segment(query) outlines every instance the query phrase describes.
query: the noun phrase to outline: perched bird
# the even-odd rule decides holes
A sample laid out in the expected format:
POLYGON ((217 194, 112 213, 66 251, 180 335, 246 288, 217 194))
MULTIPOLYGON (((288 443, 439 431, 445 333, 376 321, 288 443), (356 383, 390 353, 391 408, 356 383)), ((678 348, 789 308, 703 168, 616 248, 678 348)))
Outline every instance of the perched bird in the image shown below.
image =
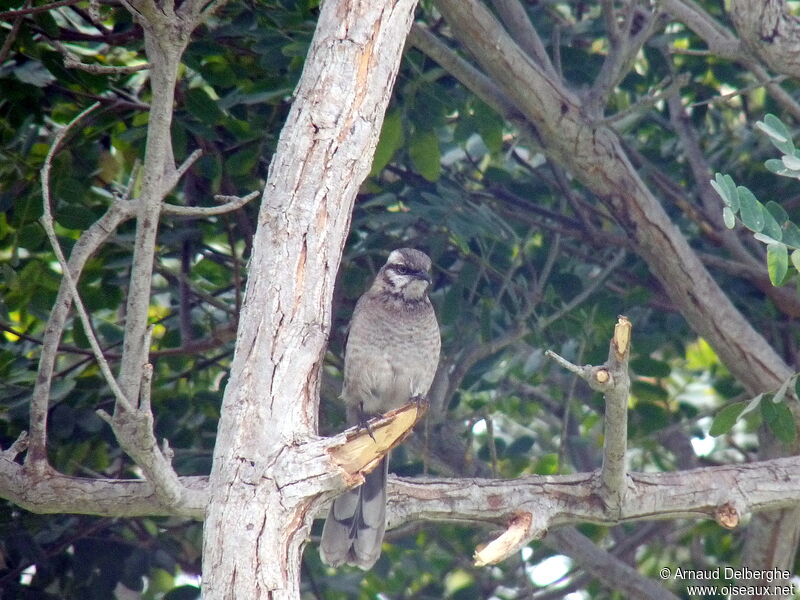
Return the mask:
MULTIPOLYGON (((371 287, 358 300, 352 317, 345 352, 343 398, 346 406, 348 422, 352 425, 365 423, 370 418, 400 407, 412 398, 426 395, 432 383, 438 363, 441 342, 437 320, 427 293, 431 280, 430 275, 431 261, 427 255, 415 249, 403 248, 391 252, 386 263, 379 271, 371 287)), ((334 500, 324 526, 320 547, 321 559, 329 565, 336 566, 346 563, 366 570, 372 567, 379 557, 386 524, 386 489, 388 462, 387 456, 375 469, 366 475, 363 484, 346 492, 334 500)))

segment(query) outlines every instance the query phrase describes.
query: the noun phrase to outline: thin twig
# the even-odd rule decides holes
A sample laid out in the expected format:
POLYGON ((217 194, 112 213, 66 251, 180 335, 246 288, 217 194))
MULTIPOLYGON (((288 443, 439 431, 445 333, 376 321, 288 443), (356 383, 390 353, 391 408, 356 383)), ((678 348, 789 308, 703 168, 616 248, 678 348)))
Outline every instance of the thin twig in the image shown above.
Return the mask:
POLYGON ((211 216, 223 214, 237 210, 260 195, 260 191, 255 191, 243 197, 215 195, 215 200, 226 202, 221 206, 211 207, 179 206, 166 203, 163 205, 162 214, 186 217, 194 217, 211 216))
MULTIPOLYGON (((44 343, 42 339, 27 334, 18 330, 6 323, 0 322, 0 331, 5 331, 21 339, 40 345, 44 343)), ((62 352, 67 352, 77 354, 93 356, 93 351, 71 345, 62 344, 58 346, 58 350, 62 352)))
MULTIPOLYGON (((32 7, 0 12, 0 20, 8 20, 15 17, 44 12, 64 6, 76 4, 82 0, 61 0, 53 3, 40 6, 32 7)), ((30 4, 27 1, 26 4, 30 4)))
POLYGON ((618 46, 620 41, 620 28, 616 20, 616 15, 613 3, 613 0, 602 0, 601 4, 603 16, 608 37, 612 47, 618 46))
POLYGON ((73 68, 94 74, 107 75, 112 75, 129 74, 151 68, 148 62, 130 66, 111 66, 96 64, 90 64, 84 63, 73 56, 69 49, 63 43, 55 41, 54 45, 61 53, 63 57, 63 63, 66 68, 73 68))
POLYGON ((626 251, 624 248, 617 251, 617 252, 599 274, 578 294, 565 304, 557 311, 547 316, 540 319, 537 326, 543 329, 573 310, 591 296, 606 280, 611 273, 618 268, 626 256, 626 251))
POLYGON ((691 103, 689 107, 694 107, 715 104, 721 102, 726 102, 731 99, 750 92, 761 87, 765 87, 769 84, 779 84, 789 78, 785 75, 779 75, 769 79, 768 81, 759 81, 741 88, 732 92, 713 97, 707 100, 699 101, 691 103))
POLYGON ((22 431, 14 442, 6 450, 0 451, 0 457, 7 460, 13 460, 28 447, 29 440, 27 431, 22 431))
POLYGON ((673 78, 667 78, 656 87, 661 87, 666 81, 666 79, 673 79, 666 86, 654 92, 650 93, 633 104, 620 111, 597 123, 602 124, 611 125, 622 120, 632 114, 642 112, 644 108, 649 108, 658 102, 671 96, 677 92, 690 81, 690 77, 689 73, 682 73, 673 78))
POLYGON ((203 154, 202 150, 198 149, 190 154, 183 162, 182 164, 175 169, 173 173, 168 176, 164 196, 176 185, 182 177, 188 170, 203 154))
MULTIPOLYGON (((30 443, 26 459, 26 469, 41 469, 47 464, 46 435, 49 397, 59 345, 72 304, 72 297, 66 279, 62 279, 60 286, 43 334, 37 374, 29 409, 30 435, 30 443)), ((121 224, 133 216, 132 204, 123 199, 116 199, 102 216, 86 230, 82 233, 72 249, 68 263, 73 278, 78 278, 88 260, 117 228, 121 224)), ((69 368, 78 368, 85 362, 81 360, 69 368)), ((63 372, 56 375, 61 377, 63 372)))
MULTIPOLYGON (((572 412, 571 407, 575 392, 578 377, 571 377, 565 394, 562 406, 563 408, 561 434, 559 442, 558 457, 558 468, 559 472, 564 472, 565 461, 567 454, 569 442, 569 433, 572 417, 572 412)), ((576 355, 578 363, 583 360, 586 344, 586 339, 582 338, 576 355)))
POLYGON ((492 4, 515 42, 541 67, 551 76, 557 75, 541 39, 522 5, 520 0, 493 0, 492 4))
MULTIPOLYGON (((14 19, 13 25, 7 35, 0 50, 0 64, 4 63, 14 41, 18 33, 25 15, 19 14, 14 19)), ((27 8, 32 2, 32 0, 26 0, 25 5, 27 8)), ((4 16, 0 15, 0 20, 2 20, 4 16)))
POLYGON ((51 202, 49 179, 52 161, 62 142, 73 129, 85 118, 100 106, 100 102, 96 102, 80 113, 69 123, 57 133, 49 150, 41 171, 41 175, 43 202, 43 214, 41 221, 63 272, 63 276, 73 297, 74 304, 79 315, 89 342, 99 366, 116 399, 124 409, 130 410, 131 406, 118 384, 103 354, 102 350, 93 330, 91 320, 84 306, 66 260, 55 233, 51 202))

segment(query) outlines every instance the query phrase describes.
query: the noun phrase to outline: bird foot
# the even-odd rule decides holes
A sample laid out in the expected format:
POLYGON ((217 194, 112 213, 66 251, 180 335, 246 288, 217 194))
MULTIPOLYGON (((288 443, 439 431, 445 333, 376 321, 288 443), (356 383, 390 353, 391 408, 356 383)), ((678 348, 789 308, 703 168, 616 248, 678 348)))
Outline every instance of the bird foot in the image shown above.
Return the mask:
POLYGON ((423 406, 426 410, 429 403, 427 396, 420 394, 410 397, 409 402, 414 402, 420 410, 423 406))
POLYGON ((374 436, 371 428, 369 424, 369 420, 364 414, 359 415, 358 429, 359 433, 362 429, 365 429, 370 437, 373 441, 373 442, 377 443, 377 442, 374 436))

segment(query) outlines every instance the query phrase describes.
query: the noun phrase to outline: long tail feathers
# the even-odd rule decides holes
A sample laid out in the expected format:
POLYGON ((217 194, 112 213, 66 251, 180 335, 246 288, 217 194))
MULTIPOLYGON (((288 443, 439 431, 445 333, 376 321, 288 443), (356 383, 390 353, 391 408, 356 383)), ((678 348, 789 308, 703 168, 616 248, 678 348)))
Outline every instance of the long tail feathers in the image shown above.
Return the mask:
POLYGON ((385 458, 381 464, 366 476, 363 485, 346 492, 334 500, 324 526, 320 546, 320 554, 323 561, 327 564, 335 567, 345 563, 369 570, 379 558, 386 525, 386 484, 388 469, 388 462, 385 458))

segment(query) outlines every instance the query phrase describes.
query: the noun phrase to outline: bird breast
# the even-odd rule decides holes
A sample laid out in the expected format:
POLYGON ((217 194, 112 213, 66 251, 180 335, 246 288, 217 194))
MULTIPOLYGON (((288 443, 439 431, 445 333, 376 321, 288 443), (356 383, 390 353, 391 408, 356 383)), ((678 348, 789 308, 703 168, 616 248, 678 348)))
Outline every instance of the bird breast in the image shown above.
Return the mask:
POLYGON ((439 358, 440 340, 438 325, 430 302, 426 299, 410 307, 399 301, 392 301, 366 295, 358 301, 352 321, 346 349, 343 398, 348 406, 359 407, 362 417, 371 417, 401 406, 414 396, 427 394, 434 377, 439 358))

